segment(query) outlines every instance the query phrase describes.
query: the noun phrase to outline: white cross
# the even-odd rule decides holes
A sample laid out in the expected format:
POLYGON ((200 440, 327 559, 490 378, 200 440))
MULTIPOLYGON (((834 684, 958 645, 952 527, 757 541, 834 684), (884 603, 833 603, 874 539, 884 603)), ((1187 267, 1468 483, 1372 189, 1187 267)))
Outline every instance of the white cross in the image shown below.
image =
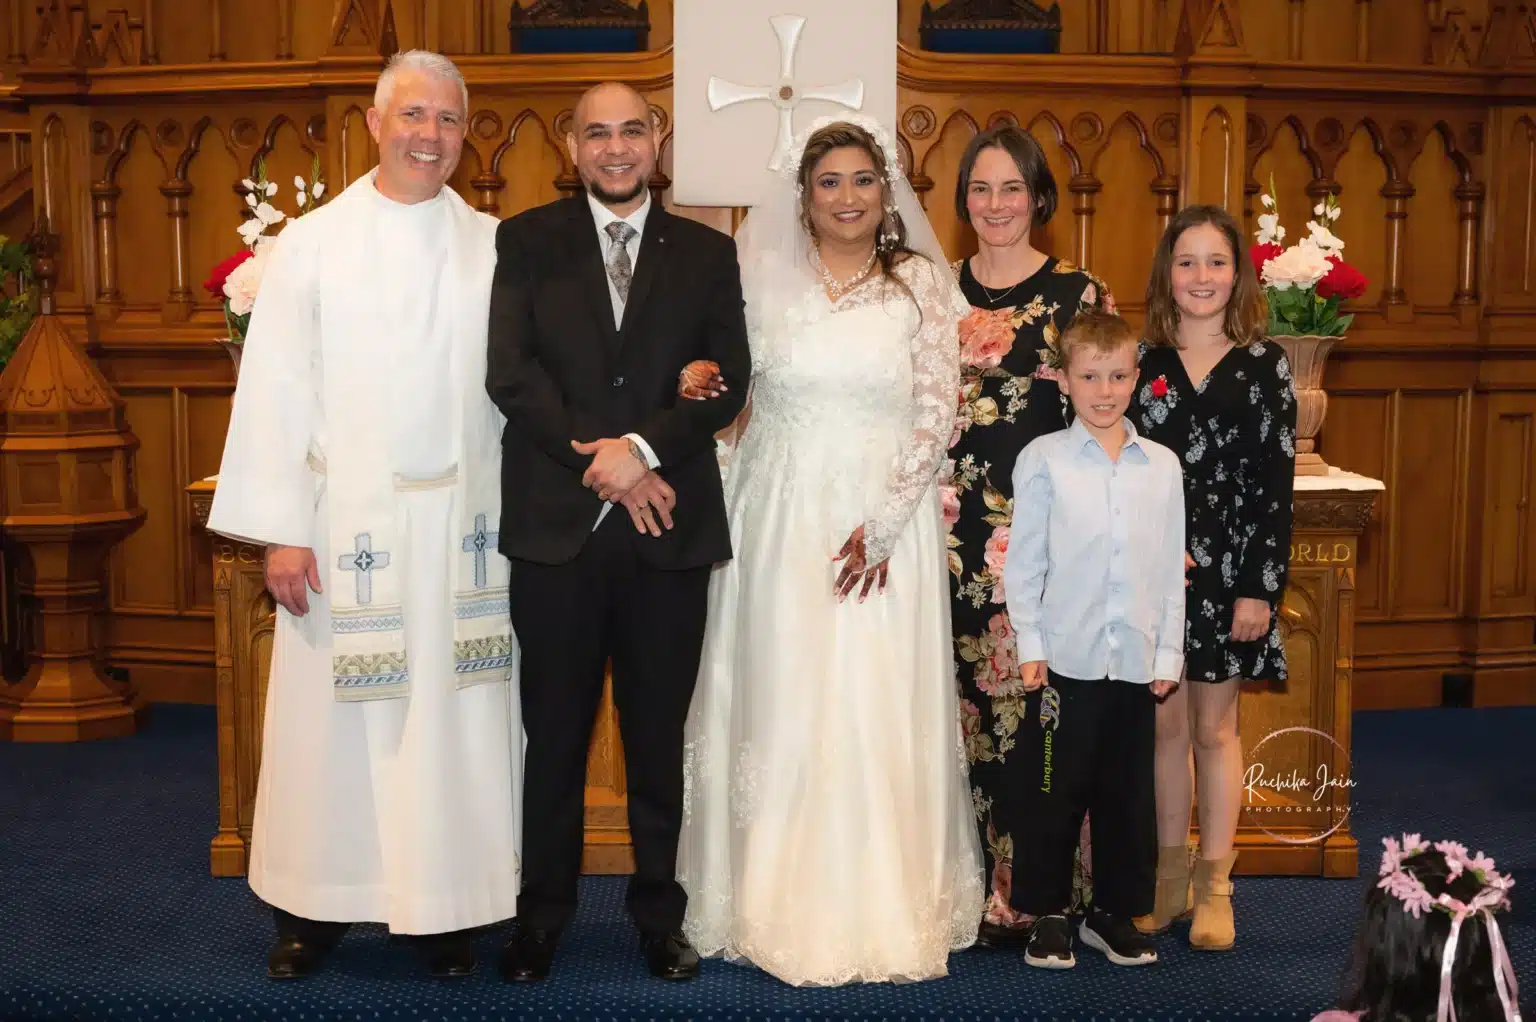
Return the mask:
POLYGON ((779 127, 776 145, 768 166, 776 170, 788 154, 794 130, 793 117, 795 109, 804 100, 819 100, 833 102, 853 110, 862 109, 865 87, 862 79, 854 78, 838 84, 798 89, 794 79, 795 60, 800 36, 807 19, 801 15, 781 15, 770 16, 769 21, 778 40, 781 60, 780 80, 777 86, 743 86, 712 75, 707 84, 707 98, 711 111, 717 111, 738 103, 752 101, 772 101, 779 111, 779 127))
POLYGON ((356 572, 356 597, 358 605, 367 605, 372 601, 371 574, 374 570, 383 569, 390 564, 390 553, 371 550, 371 533, 360 533, 355 538, 354 552, 347 554, 341 554, 338 559, 338 569, 345 571, 356 572))
POLYGON ((499 531, 488 531, 487 515, 482 513, 475 516, 475 531, 462 539, 462 551, 474 554, 474 588, 483 588, 487 585, 488 551, 494 548, 499 540, 499 531))

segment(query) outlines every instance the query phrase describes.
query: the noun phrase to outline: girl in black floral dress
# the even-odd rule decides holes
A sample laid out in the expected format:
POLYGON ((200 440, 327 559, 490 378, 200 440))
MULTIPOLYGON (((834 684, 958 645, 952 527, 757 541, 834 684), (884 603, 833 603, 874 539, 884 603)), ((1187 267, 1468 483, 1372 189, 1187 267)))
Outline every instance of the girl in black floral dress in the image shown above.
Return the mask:
POLYGON ((1184 466, 1189 574, 1186 614, 1186 681, 1159 707, 1156 774, 1160 849, 1156 909, 1136 924, 1146 932, 1157 932, 1192 910, 1191 945, 1201 950, 1226 950, 1234 943, 1230 879, 1244 770, 1237 722, 1240 679, 1282 681, 1287 671, 1276 613, 1286 585, 1292 516, 1296 403, 1289 364, 1279 345, 1263 337, 1269 313, 1235 220, 1220 206, 1192 206, 1177 214, 1160 242, 1148 287, 1146 337, 1132 418, 1145 435, 1180 454, 1184 466), (1192 793, 1189 765, 1192 744, 1198 793, 1200 849, 1191 896, 1186 846, 1192 793))
MULTIPOLYGON (((1056 186, 1037 142, 1020 127, 1002 127, 977 134, 962 157, 956 191, 957 214, 973 224, 980 244, 977 256, 956 264, 957 277, 974 310, 960 325, 962 379, 959 412, 946 479, 940 482, 946 520, 951 524, 948 555, 952 584, 952 619, 972 790, 987 865, 988 901, 979 943, 1024 946, 1030 921, 1009 908, 1014 840, 1029 840, 1014 824, 1013 800, 1032 782, 1009 768, 1025 697, 1002 585, 1012 512, 1011 474, 1018 455, 1032 439, 1067 426, 1067 405, 1056 383, 1060 371, 1056 339, 1081 308, 1115 309, 1104 283, 1067 262, 1042 254, 1029 245, 1031 228, 1046 224, 1056 207, 1056 186)), ((1078 900, 1083 898, 1088 874, 1079 875, 1078 900)))

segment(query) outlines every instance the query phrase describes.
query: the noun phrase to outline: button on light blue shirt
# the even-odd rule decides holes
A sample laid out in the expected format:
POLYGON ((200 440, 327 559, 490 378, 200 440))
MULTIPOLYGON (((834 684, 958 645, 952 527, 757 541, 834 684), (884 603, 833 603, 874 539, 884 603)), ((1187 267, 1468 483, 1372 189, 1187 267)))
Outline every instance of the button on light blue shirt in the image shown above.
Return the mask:
POLYGON ((1185 525, 1182 474, 1178 458, 1168 449, 1138 435, 1129 420, 1122 420, 1128 436, 1116 462, 1078 419, 1069 428, 1035 439, 1018 457, 1013 475, 1014 508, 1003 578, 1007 604, 1021 663, 1044 660, 1055 673, 1081 680, 1106 678, 1136 683, 1180 679, 1183 666, 1185 525))

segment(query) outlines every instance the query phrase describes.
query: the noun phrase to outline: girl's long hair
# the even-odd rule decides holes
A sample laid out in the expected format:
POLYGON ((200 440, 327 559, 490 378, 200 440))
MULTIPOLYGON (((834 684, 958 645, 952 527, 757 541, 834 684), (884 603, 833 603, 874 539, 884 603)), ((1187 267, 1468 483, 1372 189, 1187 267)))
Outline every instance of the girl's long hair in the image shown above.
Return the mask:
POLYGON ((1223 330, 1228 339, 1238 346, 1245 346, 1265 336, 1269 314, 1267 301, 1242 240, 1241 230, 1232 216, 1224 208, 1213 205, 1192 205, 1184 208, 1173 218, 1158 244, 1146 292, 1145 340, 1150 345, 1178 346, 1179 311, 1173 291, 1172 272, 1175 249, 1179 240, 1188 229, 1208 223, 1222 232, 1231 250, 1235 274, 1233 290, 1225 312, 1223 330))

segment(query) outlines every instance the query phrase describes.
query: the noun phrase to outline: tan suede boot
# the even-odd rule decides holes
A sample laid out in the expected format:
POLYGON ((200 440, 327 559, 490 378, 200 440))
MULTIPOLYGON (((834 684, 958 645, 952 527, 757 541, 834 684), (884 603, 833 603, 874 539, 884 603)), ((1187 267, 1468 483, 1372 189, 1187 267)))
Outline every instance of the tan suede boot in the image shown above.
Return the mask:
POLYGON ((1235 926, 1231 902, 1233 886, 1230 880, 1230 873, 1238 854, 1234 851, 1219 860, 1198 859, 1195 867, 1193 885, 1195 895, 1194 916, 1190 934, 1190 944, 1195 950, 1222 951, 1231 949, 1235 942, 1235 926))
POLYGON ((1146 935, 1159 934, 1168 929, 1175 920, 1188 918, 1193 906, 1193 895, 1190 882, 1189 849, 1184 845, 1159 848, 1155 904, 1152 914, 1134 918, 1133 923, 1140 932, 1146 935))

